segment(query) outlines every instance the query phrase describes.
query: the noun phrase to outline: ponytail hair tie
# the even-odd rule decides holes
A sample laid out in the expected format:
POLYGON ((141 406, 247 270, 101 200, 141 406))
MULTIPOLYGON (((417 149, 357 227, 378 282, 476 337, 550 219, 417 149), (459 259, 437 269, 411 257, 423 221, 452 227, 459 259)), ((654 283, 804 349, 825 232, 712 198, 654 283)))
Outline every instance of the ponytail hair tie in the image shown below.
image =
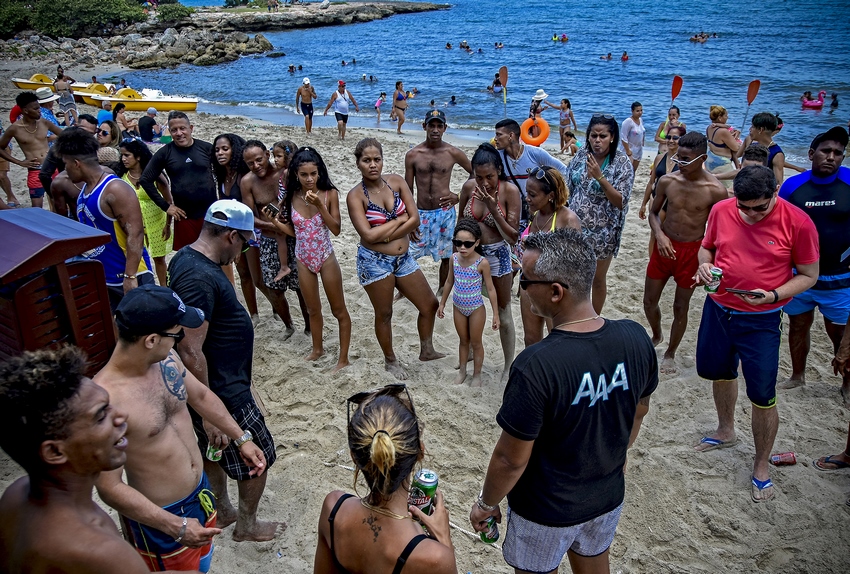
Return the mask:
POLYGON ((386 434, 389 437, 391 437, 390 433, 384 430, 378 430, 373 434, 372 438, 374 441, 374 438, 378 435, 376 434, 382 433, 386 434))

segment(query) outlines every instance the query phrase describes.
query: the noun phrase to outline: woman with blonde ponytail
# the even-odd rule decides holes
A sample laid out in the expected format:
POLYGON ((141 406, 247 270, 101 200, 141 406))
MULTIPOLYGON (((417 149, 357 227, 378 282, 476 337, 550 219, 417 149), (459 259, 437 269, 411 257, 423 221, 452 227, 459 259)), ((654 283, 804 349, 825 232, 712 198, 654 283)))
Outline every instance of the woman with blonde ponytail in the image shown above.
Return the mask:
POLYGON ((318 527, 319 533, 314 565, 314 574, 370 573, 387 574, 447 573, 455 574, 457 569, 454 551, 450 536, 449 519, 442 493, 438 488, 435 498, 433 512, 429 517, 413 506, 408 506, 408 493, 413 475, 424 454, 420 425, 407 388, 404 384, 394 384, 375 391, 359 393, 348 399, 349 419, 347 430, 351 457, 356 466, 355 479, 362 473, 370 490, 362 499, 338 490, 327 495, 323 504, 318 527))

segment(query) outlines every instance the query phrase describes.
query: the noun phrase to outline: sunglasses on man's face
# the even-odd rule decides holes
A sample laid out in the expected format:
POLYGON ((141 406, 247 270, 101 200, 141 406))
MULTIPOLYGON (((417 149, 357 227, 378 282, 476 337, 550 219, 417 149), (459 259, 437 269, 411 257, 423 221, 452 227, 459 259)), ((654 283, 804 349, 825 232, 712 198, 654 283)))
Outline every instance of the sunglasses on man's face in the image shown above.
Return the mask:
POLYGON ((185 336, 185 331, 182 327, 178 332, 174 333, 161 332, 157 334, 163 337, 170 338, 174 339, 176 344, 183 340, 185 336))
POLYGON ((520 289, 524 291, 527 290, 530 285, 539 284, 557 284, 561 285, 564 289, 569 289, 568 285, 562 282, 558 281, 538 280, 534 280, 526 279, 523 273, 520 273, 519 284, 520 289))
POLYGON ((749 211, 760 213, 766 212, 769 208, 771 203, 771 199, 767 201, 769 202, 755 206, 745 206, 738 202, 737 207, 740 211, 747 212, 751 212, 749 211))
POLYGON ((469 249, 474 247, 477 241, 465 241, 454 239, 451 243, 457 248, 463 247, 469 249))
POLYGON ((701 154, 690 161, 686 161, 679 159, 677 154, 670 158, 672 162, 680 167, 686 167, 694 163, 703 157, 707 157, 707 154, 701 154))
POLYGON ((416 414, 409 391, 406 384, 397 383, 387 385, 381 388, 357 393, 353 395, 346 400, 347 406, 347 429, 350 425, 351 415, 351 404, 359 406, 368 400, 381 396, 389 396, 397 398, 412 414, 416 419, 416 414))

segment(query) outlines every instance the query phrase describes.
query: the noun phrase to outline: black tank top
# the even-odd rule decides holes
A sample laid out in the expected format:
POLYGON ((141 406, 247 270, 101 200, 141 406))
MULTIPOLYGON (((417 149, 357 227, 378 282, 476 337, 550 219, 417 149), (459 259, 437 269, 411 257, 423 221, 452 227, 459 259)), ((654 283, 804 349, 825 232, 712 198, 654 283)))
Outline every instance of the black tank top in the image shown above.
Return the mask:
MULTIPOLYGON (((343 494, 337 501, 329 515, 328 519, 330 526, 330 547, 333 561, 336 567, 343 573, 349 574, 348 570, 344 568, 338 560, 335 553, 334 530, 334 520, 337 513, 343 502, 348 499, 354 497, 354 495, 348 494, 343 494)), ((411 539, 398 558, 392 574, 400 574, 409 556, 419 543, 428 538, 425 534, 420 534, 411 539)))

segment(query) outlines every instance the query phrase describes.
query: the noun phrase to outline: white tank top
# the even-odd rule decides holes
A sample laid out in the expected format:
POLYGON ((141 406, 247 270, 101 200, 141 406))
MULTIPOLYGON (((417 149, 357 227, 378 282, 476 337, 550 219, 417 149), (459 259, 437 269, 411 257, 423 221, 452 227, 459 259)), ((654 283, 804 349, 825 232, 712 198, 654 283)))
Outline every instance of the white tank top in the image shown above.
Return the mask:
POLYGON ((347 88, 342 95, 338 91, 338 89, 335 93, 336 95, 333 104, 333 108, 335 112, 341 114, 345 115, 349 114, 348 92, 347 93, 347 88))

